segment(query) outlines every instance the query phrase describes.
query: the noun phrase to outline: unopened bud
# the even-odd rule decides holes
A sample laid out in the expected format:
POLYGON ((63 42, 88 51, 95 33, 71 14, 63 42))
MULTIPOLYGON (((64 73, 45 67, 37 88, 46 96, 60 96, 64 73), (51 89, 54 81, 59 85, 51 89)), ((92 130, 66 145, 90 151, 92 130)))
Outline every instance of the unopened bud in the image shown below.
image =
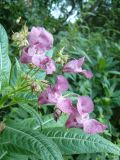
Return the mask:
POLYGON ((18 19, 16 21, 17 24, 19 24, 21 20, 21 17, 18 17, 18 19))
POLYGON ((63 53, 64 47, 60 50, 61 51, 57 53, 57 57, 59 57, 55 60, 58 64, 59 62, 62 66, 66 63, 67 63, 69 56, 67 55, 63 55, 63 53))
POLYGON ((5 124, 2 122, 0 122, 0 133, 2 133, 5 128, 5 124))
POLYGON ((20 32, 13 33, 12 38, 12 39, 16 44, 18 47, 23 47, 27 45, 28 45, 27 37, 28 35, 28 28, 25 24, 20 32))
POLYGON ((39 92, 41 89, 39 85, 37 83, 33 82, 31 86, 32 91, 39 92))
POLYGON ((54 114, 54 120, 57 121, 58 120, 62 113, 62 111, 60 109, 56 108, 54 114))

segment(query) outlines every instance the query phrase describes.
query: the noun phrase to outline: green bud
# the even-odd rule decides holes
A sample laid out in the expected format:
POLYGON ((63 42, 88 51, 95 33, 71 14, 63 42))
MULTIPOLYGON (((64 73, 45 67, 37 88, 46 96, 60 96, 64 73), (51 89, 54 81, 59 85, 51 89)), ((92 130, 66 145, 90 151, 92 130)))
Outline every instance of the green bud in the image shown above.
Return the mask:
POLYGON ((67 55, 63 55, 63 53, 64 47, 57 53, 57 57, 59 57, 54 61, 56 62, 62 65, 62 66, 66 63, 67 63, 69 56, 67 55))
POLYGON ((25 46, 28 45, 27 37, 28 35, 28 28, 25 24, 20 32, 17 32, 13 33, 12 38, 12 39, 16 44, 19 48, 20 46, 20 48, 25 46))

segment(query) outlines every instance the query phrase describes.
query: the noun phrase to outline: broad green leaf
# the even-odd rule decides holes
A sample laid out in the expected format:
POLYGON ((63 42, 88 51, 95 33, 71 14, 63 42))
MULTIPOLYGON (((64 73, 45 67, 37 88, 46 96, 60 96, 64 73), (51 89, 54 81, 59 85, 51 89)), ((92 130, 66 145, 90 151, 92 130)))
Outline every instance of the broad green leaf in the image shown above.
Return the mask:
POLYGON ((57 123, 54 119, 53 114, 51 114, 49 115, 43 116, 42 118, 43 122, 42 123, 42 128, 49 128, 53 127, 51 128, 56 127, 63 127, 64 126, 66 121, 68 117, 67 115, 63 114, 62 115, 58 120, 57 123))
MULTIPOLYGON (((27 157, 30 158, 32 157, 32 160, 36 160, 37 157, 31 152, 33 151, 30 152, 23 149, 25 148, 22 149, 18 146, 16 146, 12 144, 11 143, 6 141, 7 142, 4 142, 0 143, 0 150, 4 150, 4 154, 1 160, 8 160, 12 159, 12 160, 16 158, 17 155, 22 155, 27 157)), ((0 141, 2 141, 1 139, 0 141)))
POLYGON ((12 67, 11 69, 10 80, 10 84, 15 87, 20 84, 21 84, 22 78, 21 80, 21 76, 22 70, 18 60, 16 59, 15 58, 15 63, 12 67))
POLYGON ((116 75, 120 75, 120 71, 108 71, 108 73, 116 75))
MULTIPOLYGON (((0 136, 0 143, 3 143, 8 142, 8 143, 13 145, 22 149, 25 151, 31 152, 36 158, 36 160, 40 158, 40 159, 45 160, 49 159, 50 160, 61 160, 63 159, 59 150, 56 144, 51 140, 46 137, 42 134, 36 130, 35 131, 27 130, 23 130, 8 126, 7 125, 5 129, 0 136)), ((27 129, 27 126, 26 127, 27 129)))
POLYGON ((2 160, 5 156, 7 153, 7 151, 4 151, 0 150, 0 160, 2 160))
MULTIPOLYGON (((10 153, 9 155, 5 156, 3 160, 28 160, 29 157, 26 155, 22 155, 14 153, 10 153)), ((32 158, 32 160, 33 160, 33 159, 32 158)))
POLYGON ((11 64, 8 54, 8 38, 5 30, 1 24, 0 25, 0 88, 1 90, 1 86, 5 86, 5 84, 8 84, 9 80, 10 72, 11 64))
POLYGON ((43 130, 42 133, 51 139, 54 140, 59 147, 63 153, 64 154, 73 154, 90 153, 97 153, 95 152, 101 153, 99 152, 108 153, 112 153, 118 155, 120 155, 120 148, 104 138, 98 135, 94 135, 86 134, 82 131, 80 129, 74 128, 70 129, 60 128, 48 128, 43 130))
POLYGON ((26 104, 21 104, 20 106, 27 112, 31 114, 32 116, 36 121, 38 125, 37 127, 41 127, 42 123, 42 119, 41 118, 39 113, 38 115, 38 113, 35 109, 30 106, 26 104))

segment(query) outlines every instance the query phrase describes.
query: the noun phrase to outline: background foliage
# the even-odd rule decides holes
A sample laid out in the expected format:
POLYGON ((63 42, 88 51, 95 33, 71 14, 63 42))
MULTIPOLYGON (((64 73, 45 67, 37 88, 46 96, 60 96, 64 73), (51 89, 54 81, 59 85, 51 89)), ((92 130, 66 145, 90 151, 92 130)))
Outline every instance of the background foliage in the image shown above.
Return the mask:
MULTIPOLYGON (((41 144, 43 148, 47 146, 48 154, 41 153, 41 155, 48 157, 42 157, 42 159, 48 158, 52 152, 53 159, 61 159, 61 153, 57 155, 54 153, 54 149, 60 152, 57 146, 53 145, 56 148, 51 149, 51 145, 45 140, 43 133, 49 137, 54 135, 57 136, 56 129, 50 129, 50 124, 46 123, 47 119, 52 119, 51 115, 44 117, 42 123, 39 114, 52 114, 52 109, 46 106, 42 109, 38 109, 37 98, 37 94, 32 92, 27 92, 24 88, 26 85, 23 78, 24 72, 28 73, 30 69, 26 66, 24 70, 15 57, 19 57, 18 49, 16 48, 11 39, 12 33, 20 30, 25 23, 30 28, 33 26, 43 26, 54 34, 55 42, 55 46, 53 54, 57 59, 57 52, 64 47, 63 53, 68 54, 71 59, 80 57, 84 55, 86 58, 87 64, 85 67, 93 71, 95 77, 91 80, 86 80, 80 75, 74 75, 64 74, 68 79, 71 86, 70 91, 82 95, 88 95, 93 98, 95 105, 95 111, 93 116, 108 125, 108 129, 103 136, 115 144, 120 145, 120 102, 120 39, 119 41, 120 33, 119 23, 120 15, 120 0, 99 0, 101 1, 93 0, 86 1, 80 0, 47 0, 49 1, 41 0, 0 0, 0 22, 5 28, 8 34, 10 44, 9 47, 9 55, 12 63, 12 67, 10 72, 7 70, 10 74, 10 80, 1 85, 0 98, 0 119, 5 120, 8 127, 2 139, 4 144, 0 150, 0 159, 3 155, 3 159, 23 159, 27 160, 29 154, 33 159, 38 159, 39 148, 34 148, 41 144), (29 143, 26 143, 26 149, 24 152, 21 146, 24 146, 23 142, 20 138, 16 143, 16 138, 21 134, 22 140, 28 134, 27 138, 29 143), (26 125, 34 130, 34 127, 39 128, 39 137, 37 133, 25 131, 26 125), (12 92, 19 89, 22 84, 23 87, 20 93, 12 94, 12 92), (14 138, 14 144, 10 141, 13 135, 17 135, 14 138), (28 111, 24 105, 25 103, 30 105, 28 111), (29 145, 32 140, 33 143, 32 148, 33 154, 29 145), (40 134, 41 126, 46 128, 40 134), (38 112, 31 111, 32 106, 38 112), (16 151, 16 155, 12 154, 12 150, 16 151), (19 149, 16 148, 17 143, 19 143, 19 149), (11 152, 7 154, 8 147, 11 152), (7 140, 11 142, 6 145, 7 140), (17 121, 15 124, 13 120, 17 121), (22 110, 20 106, 23 106, 22 110), (74 23, 70 22, 74 21, 74 23)), ((83 160, 81 159, 89 160, 102 160, 106 159, 113 160, 118 160, 119 156, 112 155, 105 153, 94 153, 89 151, 88 154, 81 151, 66 150, 64 160, 83 160), (69 155, 68 152, 73 152, 74 152, 74 155, 69 155)), ((4 48, 7 44, 7 39, 3 40, 3 32, 1 31, 0 38, 0 42, 4 48)), ((65 117, 63 116, 57 125, 54 121, 52 125, 62 127, 65 117)), ((49 143, 57 143, 60 147, 68 142, 60 141, 58 139, 49 143)), ((41 75, 33 75, 32 80, 41 78, 40 79, 45 77, 45 73, 41 73, 41 75)), ((8 62, 9 67, 3 64, 4 72, 6 72, 6 66, 10 70, 10 66, 8 62)), ((4 74, 0 73, 0 80, 5 79, 4 74)), ((7 52, 3 51, 6 53, 6 61, 9 62, 9 57, 7 57, 7 52)), ((64 129, 59 134, 64 137, 64 129)), ((76 134, 79 135, 81 131, 76 130, 76 134)), ((84 151, 87 144, 83 144, 84 151)), ((104 149, 104 143, 100 150, 104 149)), ((75 145, 75 141, 70 143, 75 145)), ((114 149, 110 152, 114 154, 114 149)), ((69 136, 72 136, 72 129, 71 132, 69 136)), ((54 81, 50 77, 49 80, 54 81)), ((90 137, 84 137, 88 139, 90 137)), ((90 149, 94 150, 94 147, 90 149)), ((7 74, 8 78, 9 74, 7 74)), ((98 144, 98 148, 100 149, 98 144)))

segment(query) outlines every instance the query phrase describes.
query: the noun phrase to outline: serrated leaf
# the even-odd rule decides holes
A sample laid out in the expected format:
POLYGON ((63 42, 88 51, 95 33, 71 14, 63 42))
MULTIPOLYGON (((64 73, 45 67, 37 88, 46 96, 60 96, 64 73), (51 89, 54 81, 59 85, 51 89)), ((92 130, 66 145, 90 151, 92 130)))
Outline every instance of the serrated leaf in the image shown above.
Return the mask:
POLYGON ((15 58, 15 63, 12 67, 11 69, 10 80, 10 85, 14 86, 15 87, 21 83, 21 74, 22 72, 21 67, 18 60, 16 59, 15 58))
POLYGON ((5 30, 3 26, 0 24, 0 88, 1 90, 1 86, 5 86, 5 84, 8 84, 9 80, 10 72, 11 64, 8 54, 8 38, 5 30))
POLYGON ((60 152, 57 146, 50 140, 39 132, 38 131, 24 130, 18 129, 11 127, 6 126, 5 130, 2 133, 0 137, 1 139, 0 138, 1 143, 7 142, 13 145, 22 149, 24 149, 24 151, 26 151, 31 152, 34 156, 35 154, 36 160, 40 158, 43 160, 48 160, 46 159, 53 160, 62 160, 62 157, 60 152))
POLYGON ((7 153, 7 151, 4 151, 0 150, 0 160, 2 160, 5 156, 7 153))
POLYGON ((70 129, 60 128, 47 128, 49 129, 45 129, 41 132, 51 139, 54 140, 64 154, 72 154, 89 153, 94 153, 98 152, 98 153, 102 152, 111 153, 118 155, 120 155, 120 148, 104 138, 98 135, 94 135, 86 134, 82 131, 80 129, 74 128, 70 129))
POLYGON ((54 119, 53 114, 48 114, 50 115, 43 116, 42 119, 43 123, 42 121, 42 128, 46 128, 57 127, 63 127, 64 126, 66 121, 68 117, 69 116, 64 114, 58 119, 57 123, 54 119))
POLYGON ((35 109, 30 106, 26 104, 20 104, 20 105, 24 110, 32 115, 32 116, 36 121, 38 125, 37 127, 41 127, 42 123, 42 119, 41 118, 39 113, 38 115, 38 113, 35 109))

